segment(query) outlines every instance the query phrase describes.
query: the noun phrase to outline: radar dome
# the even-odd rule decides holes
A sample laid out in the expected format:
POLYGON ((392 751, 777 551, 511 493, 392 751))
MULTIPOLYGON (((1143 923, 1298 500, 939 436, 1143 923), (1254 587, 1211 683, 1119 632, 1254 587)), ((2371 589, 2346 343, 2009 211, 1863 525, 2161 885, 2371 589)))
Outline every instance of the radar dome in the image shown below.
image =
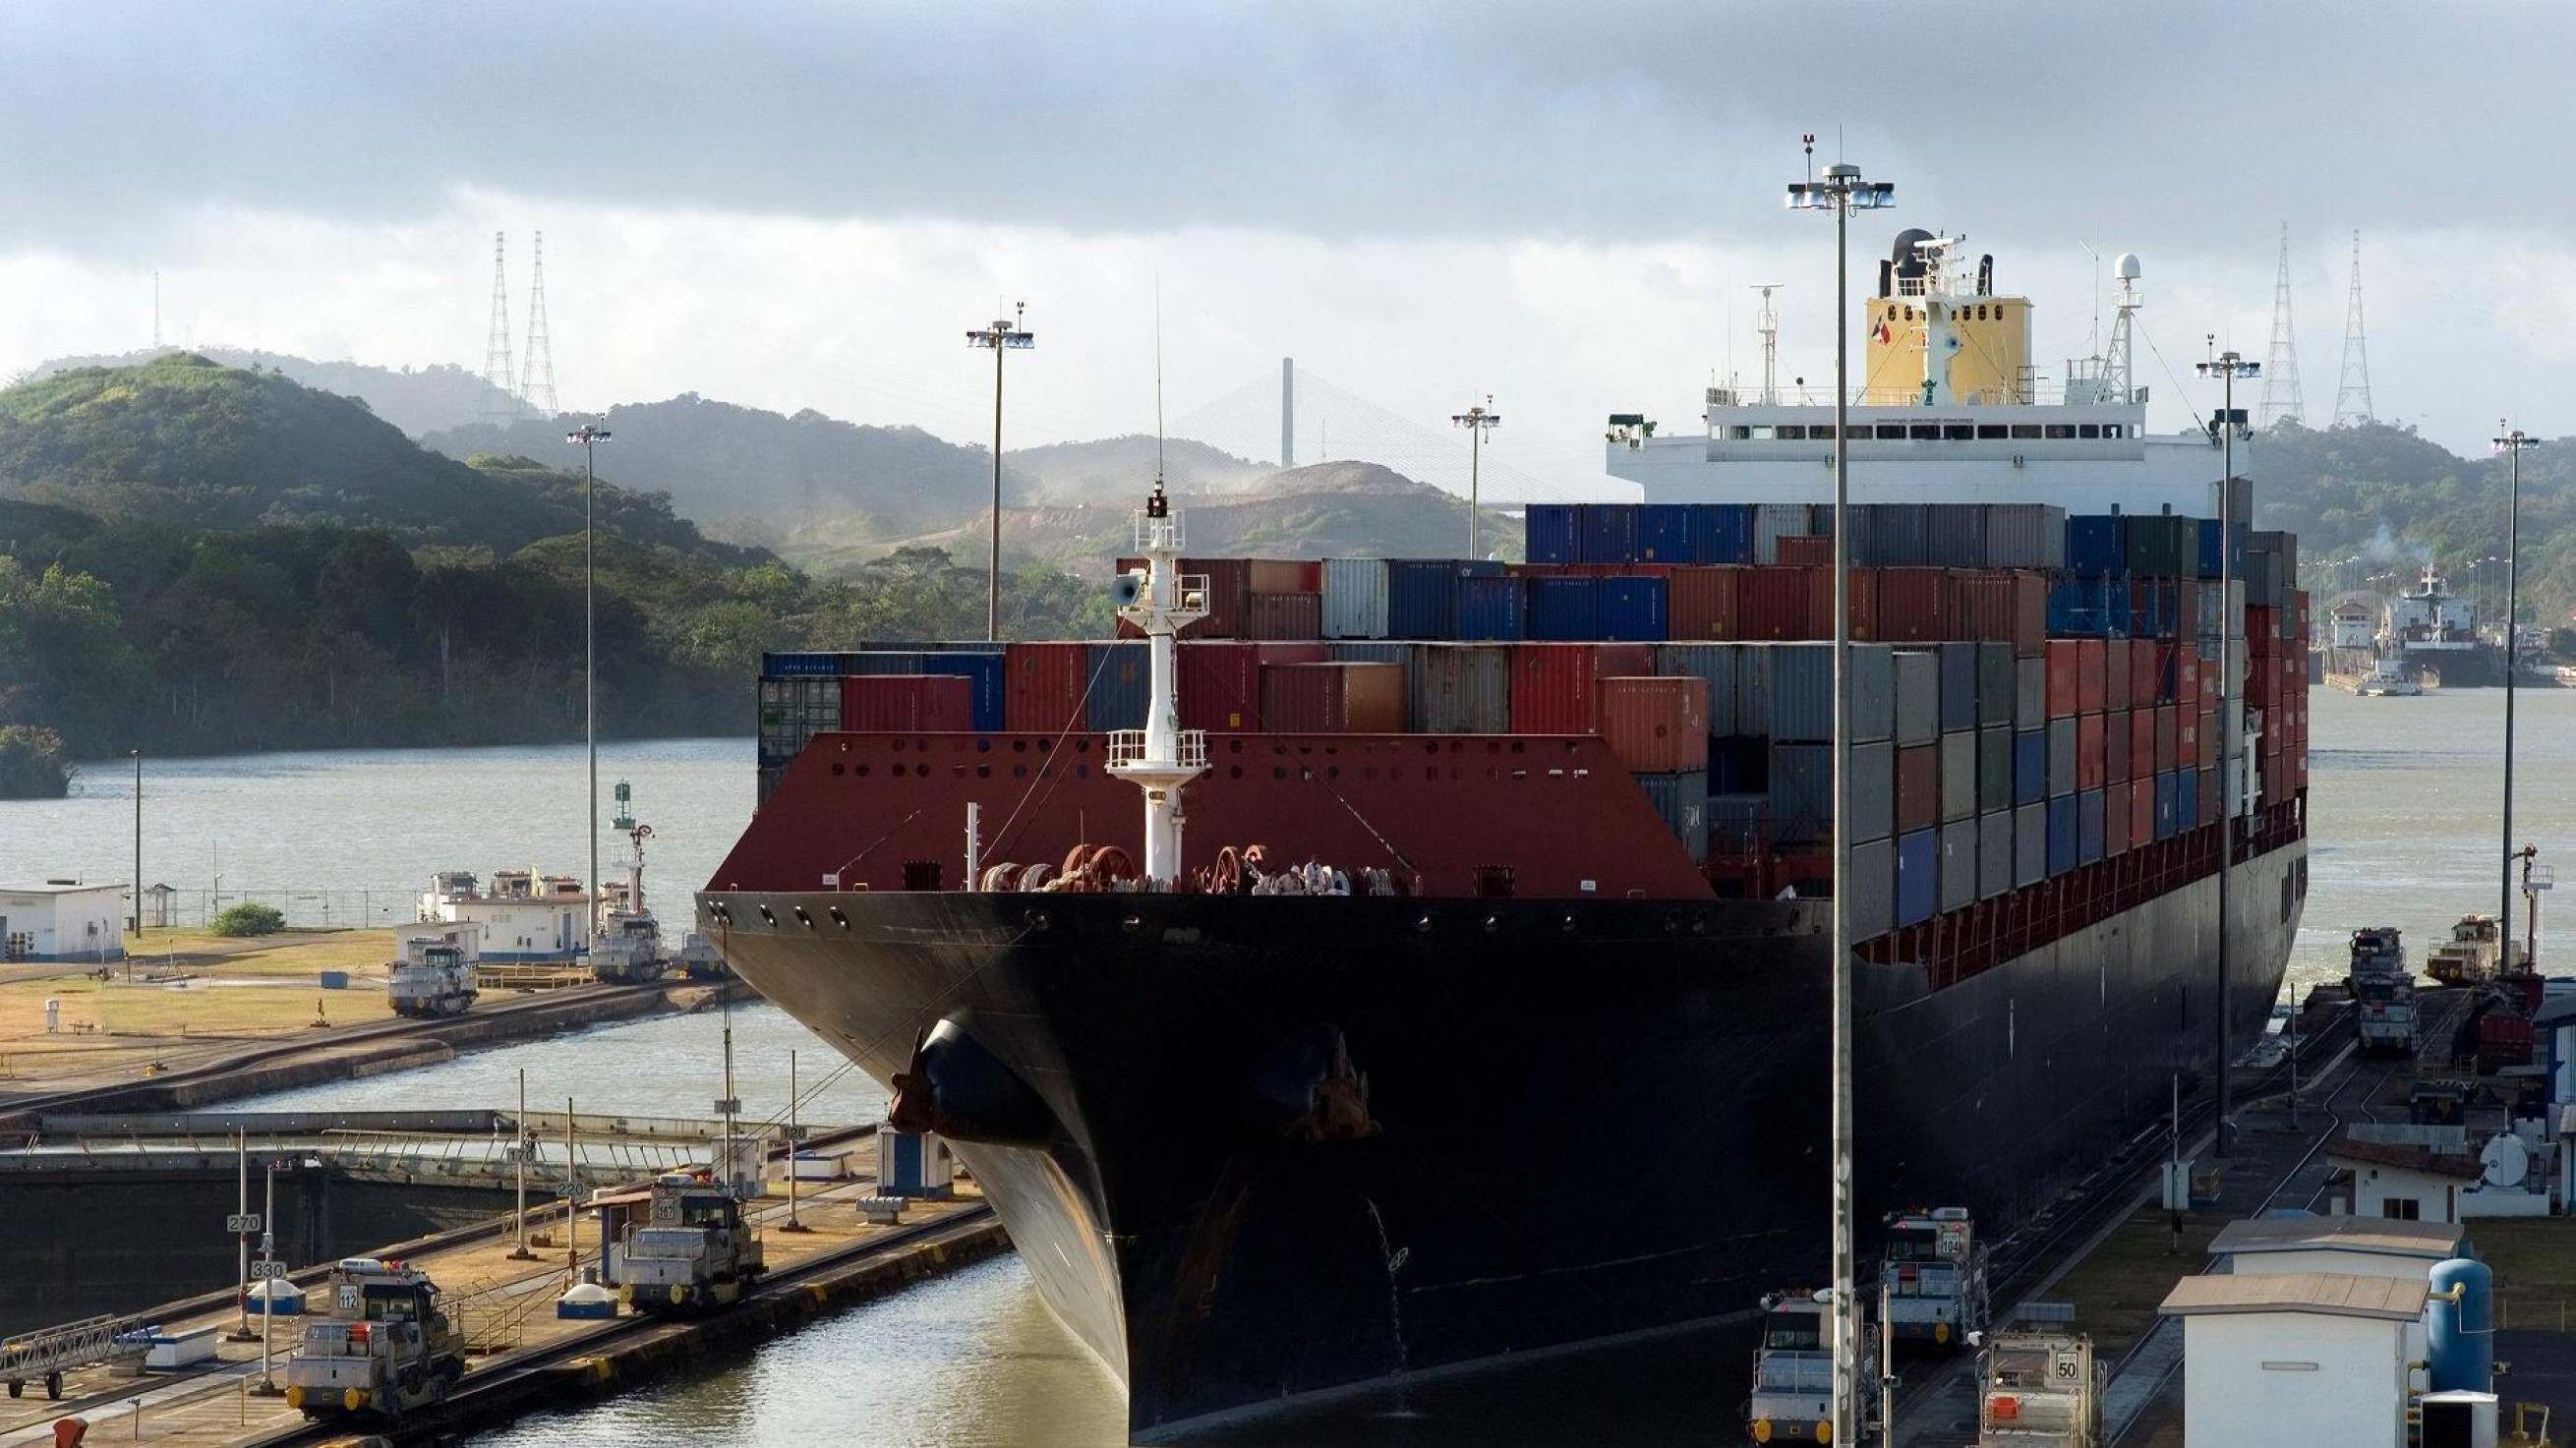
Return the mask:
POLYGON ((2117 259, 2115 265, 2117 277, 2124 280, 2135 280, 2141 276, 2141 262, 2135 253, 2123 253, 2117 259))

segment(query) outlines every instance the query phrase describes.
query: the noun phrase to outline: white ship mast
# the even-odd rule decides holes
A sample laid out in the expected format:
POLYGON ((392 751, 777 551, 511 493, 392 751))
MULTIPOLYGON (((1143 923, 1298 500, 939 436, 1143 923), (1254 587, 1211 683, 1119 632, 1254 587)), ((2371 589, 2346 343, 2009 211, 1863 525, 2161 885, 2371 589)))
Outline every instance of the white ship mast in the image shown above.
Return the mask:
POLYGON ((1148 889, 1169 888, 1182 869, 1184 815, 1180 805, 1180 790, 1207 768, 1205 732, 1180 728, 1176 659, 1176 633, 1206 616, 1207 578, 1203 575, 1182 576, 1177 569, 1179 553, 1184 544, 1181 519, 1171 511, 1159 478, 1143 510, 1134 516, 1135 547, 1149 562, 1133 600, 1122 604, 1118 614, 1146 634, 1150 661, 1146 729, 1112 731, 1108 769, 1144 790, 1144 873, 1148 889))

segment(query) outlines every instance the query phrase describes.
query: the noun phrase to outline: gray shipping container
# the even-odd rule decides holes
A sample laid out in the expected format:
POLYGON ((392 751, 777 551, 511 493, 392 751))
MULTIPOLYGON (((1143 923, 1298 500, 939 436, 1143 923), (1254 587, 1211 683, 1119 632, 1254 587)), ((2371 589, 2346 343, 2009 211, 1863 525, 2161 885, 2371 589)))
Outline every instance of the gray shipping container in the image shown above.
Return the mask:
POLYGON ((1932 743, 1941 732, 1940 667, 1938 652, 1930 649, 1898 649, 1891 658, 1894 681, 1894 741, 1902 747, 1932 743))
POLYGON ((1940 854, 1939 906, 1943 912, 1964 908, 1977 901, 1979 884, 1977 853, 1980 826, 1975 818, 1944 824, 1939 832, 1940 854))
POLYGON ((1977 694, 1979 663, 1979 645, 1972 642, 1945 642, 1937 645, 1941 670, 1940 685, 1941 695, 1940 726, 1943 732, 1976 728, 1979 722, 1977 694))
POLYGON ((1643 793, 1695 862, 1705 860, 1708 852, 1707 777, 1705 770, 1666 774, 1639 774, 1634 777, 1643 793))
POLYGON ((1927 563, 1931 566, 1972 569, 1987 567, 1985 556, 1987 523, 1985 505, 1968 503, 1925 504, 1927 516, 1927 563))
POLYGON ((2044 657, 2017 659, 2015 663, 2016 688, 2013 724, 2023 729, 2040 727, 2046 719, 2046 667, 2044 657))
POLYGON ((2013 776, 2013 729, 2006 724, 1980 729, 1978 736, 1977 787, 1978 810, 1982 812, 2010 809, 2012 802, 2013 776))
POLYGON ((1893 847, 1890 840, 1880 839, 1854 844, 1850 851, 1848 886, 1851 892, 1850 923, 1853 940, 1867 940, 1886 933, 1893 927, 1895 881, 1893 847))
POLYGON ((1848 665, 1851 694, 1850 734, 1854 742, 1885 740, 1892 738, 1894 711, 1893 649, 1890 645, 1875 643, 1853 643, 1849 645, 1848 665))
POLYGON ((1978 669, 1978 722, 1980 726, 2009 725, 2015 722, 2018 677, 2012 645, 2008 643, 1984 642, 1977 645, 1978 669))
POLYGON ((1388 632, 1388 565, 1384 559, 1350 558, 1328 558, 1323 561, 1322 631, 1325 638, 1385 638, 1388 632))
POLYGON ((1768 834, 1769 795, 1765 794, 1738 794, 1711 794, 1706 801, 1713 853, 1730 856, 1750 853, 1757 839, 1768 834))
POLYGON ((1940 817, 1945 823, 1971 817, 1978 811, 1978 732, 1972 729, 1942 734, 1940 761, 1940 817))
POLYGON ((1828 839, 1832 805, 1831 744, 1775 743, 1769 747, 1769 818, 1773 839, 1784 844, 1813 844, 1828 839))
MULTIPOLYGON (((1737 726, 1724 732, 1767 735, 1776 741, 1829 741, 1832 736, 1832 646, 1828 643, 1778 642, 1739 644, 1737 726)), ((1887 739, 1892 731, 1892 667, 1888 645, 1857 643, 1850 646, 1851 737, 1855 742, 1887 739)))
POLYGON ((1334 662, 1353 662, 1409 664, 1414 643, 1402 641, 1340 640, 1327 643, 1327 658, 1334 662))
POLYGON ((1871 566, 1925 566, 1929 561, 1927 505, 1921 504, 1873 504, 1870 530, 1871 566))
POLYGON ((1986 568, 2063 568, 2064 562, 2065 511, 2059 507, 2042 504, 1989 504, 1986 510, 1986 568))
POLYGON ((1757 504, 1752 506, 1752 541, 1753 561, 1758 564, 1773 564, 1777 562, 1777 542, 1781 536, 1804 536, 1811 532, 1811 512, 1808 504, 1757 504))
POLYGON ((1850 837, 1857 841, 1882 840, 1891 835, 1894 789, 1893 764, 1893 745, 1887 742, 1855 743, 1849 753, 1851 814, 1850 837))
POLYGON ((1710 733, 1714 736, 1763 731, 1743 729, 1740 722, 1740 660, 1744 644, 1690 642, 1660 644, 1655 647, 1655 662, 1657 674, 1703 678, 1709 685, 1708 714, 1710 733))
POLYGON ((1980 815, 1978 822, 1979 899, 1991 899, 2009 892, 2013 887, 2014 845, 2011 810, 1998 810, 1980 815))
POLYGON ((1470 643, 1422 643, 1414 645, 1408 663, 1408 708, 1413 731, 1424 733, 1502 734, 1511 732, 1510 683, 1510 645, 1470 643))
POLYGON ((2074 793, 2076 777, 2077 719, 2069 717, 2050 720, 2047 727, 2047 793, 2052 797, 2074 793))
POLYGON ((2016 888, 2039 883, 2047 876, 2047 831, 2045 804, 2018 806, 2013 812, 2013 882, 2016 888))

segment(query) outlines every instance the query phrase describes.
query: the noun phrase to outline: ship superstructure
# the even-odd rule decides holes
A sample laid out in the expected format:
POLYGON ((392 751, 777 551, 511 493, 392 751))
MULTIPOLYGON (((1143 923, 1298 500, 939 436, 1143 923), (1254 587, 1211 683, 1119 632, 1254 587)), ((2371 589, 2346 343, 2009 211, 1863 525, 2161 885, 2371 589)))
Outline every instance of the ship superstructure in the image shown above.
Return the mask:
MULTIPOLYGON (((762 697, 835 700, 828 726, 763 711, 763 799, 750 827, 698 896, 698 925, 744 978, 892 1089, 898 1126, 937 1134, 978 1178, 1057 1315, 1127 1383, 1132 1431, 1149 1437, 1211 1415, 1730 1313, 1822 1267, 1833 725, 1826 518, 1755 490, 1742 500, 1532 508, 1528 562, 1184 557, 1181 522, 1154 490, 1117 589, 1127 640, 885 647, 765 659, 762 697), (1620 1213, 1588 1211, 1603 1182, 1530 1143, 1575 1141, 1619 1171, 1620 1213)), ((2211 1068, 2221 1014, 2250 1041, 2275 999, 2306 892, 2305 598, 2286 589, 2287 542, 2209 521, 2217 452, 2187 487, 2112 455, 2080 512, 2005 459, 1980 465, 1980 489, 2019 475, 2020 492, 1927 502, 1896 467, 1853 518, 1851 811, 1860 1206, 1866 1220, 1928 1202, 1985 1236, 2009 1231, 2211 1068), (2222 638, 2243 682, 2220 708, 2222 638), (2230 854, 2235 887, 2222 920, 2217 871, 2230 854)), ((1962 381, 1986 333, 2028 322, 1917 242, 1921 335, 1951 380, 1897 411, 2019 428, 2018 366, 1962 381)))
POLYGON ((2428 564, 2422 571, 2416 588, 2386 599, 2376 640, 2381 661, 2406 676, 2448 687, 2479 686, 2498 682, 2492 648, 2479 637, 2475 604, 2449 591, 2446 580, 2428 564))

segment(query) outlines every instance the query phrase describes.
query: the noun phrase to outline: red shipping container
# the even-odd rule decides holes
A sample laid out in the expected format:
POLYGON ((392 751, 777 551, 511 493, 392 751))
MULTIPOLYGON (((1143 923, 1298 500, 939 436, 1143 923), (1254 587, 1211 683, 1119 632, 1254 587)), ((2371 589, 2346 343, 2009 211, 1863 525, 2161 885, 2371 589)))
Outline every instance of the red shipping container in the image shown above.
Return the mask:
POLYGON ((1402 733, 1406 731, 1406 666, 1392 663, 1326 662, 1264 665, 1261 669, 1263 722, 1267 729, 1281 733, 1402 733))
POLYGON ((2297 790, 2304 792, 2308 786, 2308 757, 2306 751, 2302 750, 2292 757, 2292 779, 2297 790))
POLYGON ((1948 570, 1953 605, 1952 622, 1957 639, 2010 643, 2015 641, 2015 599, 2012 575, 1988 570, 1948 570))
POLYGON ((1678 641, 1736 640, 1742 637, 1740 617, 1740 582, 1744 569, 1736 566, 1692 566, 1672 568, 1667 579, 1667 613, 1669 638, 1678 641))
POLYGON ((2220 675, 2218 659, 2205 656, 2200 659, 2199 684, 2196 698, 2204 703, 2214 699, 2218 692, 2220 675))
POLYGON ((2132 641, 2129 664, 2128 707, 2143 707, 2159 702, 2162 679, 2168 671, 2166 666, 2172 645, 2144 640, 2132 641))
POLYGON ((1949 585, 1949 570, 1925 567, 1891 567, 1878 569, 1878 640, 1885 642, 1936 642, 1959 638, 1949 609, 1954 595, 1949 585))
POLYGON ((1322 593, 1323 588, 1323 566, 1320 560, 1290 560, 1246 559, 1246 589, 1252 594, 1322 593))
POLYGON ((2220 786, 2221 782, 2216 771, 2204 771, 2197 777, 2198 811, 2197 819, 2204 825, 2215 825, 2221 817, 2222 797, 2220 786))
POLYGON ((1596 733, 1597 680, 1607 676, 1638 676, 1652 673, 1652 648, 1645 644, 1523 643, 1512 646, 1511 724, 1513 733, 1567 735, 1596 733))
POLYGON ((2156 773, 2168 773, 2180 767, 2180 762, 2191 757, 2196 747, 2192 731, 2199 716, 2175 706, 2159 706, 2156 710, 2153 765, 2156 773))
POLYGON ((2078 641, 2079 662, 2077 670, 2078 712, 2098 712, 2106 707, 2107 674, 2107 642, 2102 640, 2084 639, 2078 641))
POLYGON ((2213 770, 2218 764, 2222 731, 2214 711, 2204 710, 2184 726, 2184 743, 2190 747, 2181 753, 2186 766, 2213 770))
POLYGON ((1828 567, 1832 565, 1833 539, 1828 535, 1784 535, 1777 539, 1775 556, 1777 564, 1801 566, 1828 567))
POLYGON ((1186 640, 1176 644, 1182 727, 1218 732, 1242 732, 1259 729, 1261 646, 1250 643, 1186 640))
POLYGON ((2151 777, 2157 770, 2157 737, 2160 717, 2167 715, 2165 708, 2141 708, 2132 710, 2130 714, 2128 763, 2123 777, 2132 780, 2151 777))
POLYGON ((841 678, 841 729, 852 732, 969 731, 973 726, 973 681, 965 675, 872 675, 841 678))
POLYGON ((1895 828, 1899 834, 1932 827, 1940 822, 1940 745, 1932 744, 1897 748, 1895 752, 1896 795, 1895 804, 1895 828))
POLYGON ((2072 717, 2079 712, 2081 690, 2078 681, 2081 665, 2081 639, 2051 639, 2046 642, 2045 663, 2046 712, 2049 718, 2072 717))
POLYGON ((2195 645, 2184 643, 2175 646, 2174 683, 2170 698, 2158 700, 2197 707, 2201 694, 2201 662, 2195 645))
POLYGON ((2106 773, 2104 716, 2100 713, 2079 714, 2077 726, 2076 783, 2078 790, 2098 789, 2104 786, 2106 773))
POLYGON ((1255 656, 1261 665, 1316 663, 1331 661, 1331 650, 1328 644, 1318 641, 1273 641, 1258 643, 1255 648, 1255 656))
POLYGON ((2134 796, 2128 781, 2115 780, 2106 786, 2104 793, 2104 811, 2103 846, 2105 855, 2123 853, 2129 848, 2131 840, 2131 826, 2128 818, 2134 796))
POLYGON ((2257 653, 2267 652, 2278 643, 2280 635, 2280 610, 2277 606, 2249 604, 2246 608, 2245 630, 2249 647, 2257 653))
POLYGON ((1776 566, 1752 565, 1741 570, 1739 620, 1743 639, 1761 641, 1795 641, 1819 638, 1823 612, 1816 597, 1830 585, 1829 570, 1776 566))
POLYGON ((1085 728, 1084 711, 1088 679, 1090 643, 1075 641, 1010 643, 1005 648, 1005 726, 1016 731, 1053 734, 1069 728, 1085 728))
POLYGON ((1599 679, 1597 713, 1601 735, 1631 772, 1660 774, 1704 770, 1708 763, 1708 681, 1700 676, 1606 676, 1599 679))
POLYGON ((1320 592, 1251 593, 1242 602, 1238 635, 1243 638, 1262 640, 1320 640, 1322 596, 1320 592))
POLYGON ((2124 710, 2132 706, 2132 652, 2152 651, 2152 644, 2143 642, 2135 644, 2125 638, 2105 641, 2105 670, 2102 708, 2112 711, 2124 710))
POLYGON ((2046 643, 2046 625, 2049 582, 2045 574, 2024 570, 2011 574, 2014 600, 2014 641, 2016 657, 2030 658, 2042 656, 2046 643))
POLYGON ((2129 809, 2130 843, 2133 848, 2153 843, 2155 827, 2155 782, 2152 774, 2133 779, 2126 787, 2129 795, 2129 809))
POLYGON ((2131 776, 2132 741, 2131 736, 2133 715, 2128 709, 2108 711, 2104 716, 2104 754, 2106 787, 2125 783, 2131 776))
MULTIPOLYGON (((1850 638, 1856 642, 1882 642, 1879 620, 1879 570, 1872 568, 1847 569, 1847 602, 1850 613, 1850 638)), ((1828 595, 1822 602, 1819 615, 1820 637, 1831 638, 1832 601, 1828 595)), ((1830 588, 1831 576, 1829 567, 1823 575, 1826 586, 1830 588)))

